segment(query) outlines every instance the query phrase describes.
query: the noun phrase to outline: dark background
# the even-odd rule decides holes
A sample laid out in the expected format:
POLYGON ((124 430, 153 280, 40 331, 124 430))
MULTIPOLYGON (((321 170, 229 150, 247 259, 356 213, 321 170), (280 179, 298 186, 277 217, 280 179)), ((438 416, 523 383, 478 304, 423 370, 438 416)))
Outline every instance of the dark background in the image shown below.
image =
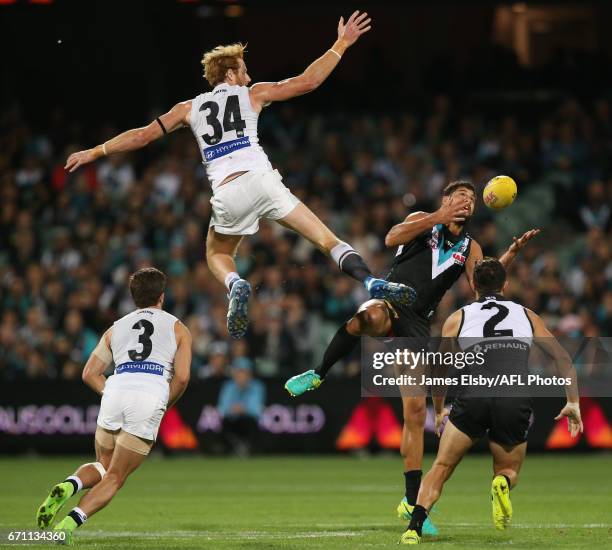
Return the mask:
MULTIPOLYGON (((91 448, 99 402, 98 396, 79 382, 46 382, 30 381, 13 383, 10 388, 0 386, 0 447, 5 454, 36 452, 47 454, 87 453, 91 448)), ((357 407, 365 402, 360 397, 360 385, 358 380, 329 380, 316 392, 302 396, 299 400, 290 398, 282 388, 283 379, 267 379, 267 408, 260 421, 257 450, 266 453, 331 453, 340 449, 340 435, 349 423, 357 407), (311 412, 313 408, 317 409, 316 416, 311 412)), ((563 399, 540 398, 534 401, 534 416, 529 437, 529 451, 541 452, 555 450, 582 452, 608 448, 605 440, 598 439, 600 426, 595 418, 599 414, 612 415, 612 400, 586 400, 581 404, 586 433, 575 439, 560 444, 553 441, 556 424, 553 419, 563 405, 563 399)), ((201 382, 193 381, 176 407, 181 419, 198 441, 193 449, 211 453, 217 452, 220 435, 215 422, 214 404, 220 385, 217 381, 201 382), (205 415, 209 423, 202 421, 205 415)), ((381 411, 370 409, 371 422, 374 427, 366 448, 374 452, 384 452, 377 437, 376 420, 381 411)), ((426 451, 435 452, 438 446, 432 423, 428 421, 425 432, 426 451)), ((166 437, 167 432, 162 427, 157 442, 157 448, 165 453, 171 453, 177 450, 166 437)), ((392 408, 399 429, 401 416, 401 400, 397 399, 377 399, 380 403, 392 408)), ((476 447, 479 452, 489 449, 485 440, 481 440, 476 447)))
POLYGON ((203 52, 217 44, 238 41, 249 43, 247 62, 253 80, 277 80, 297 74, 335 41, 338 16, 348 16, 353 9, 367 10, 373 18, 374 30, 346 54, 341 66, 317 93, 300 99, 298 105, 327 109, 358 108, 378 111, 422 104, 425 109, 432 94, 443 91, 475 108, 484 108, 492 97, 505 96, 509 105, 522 101, 537 109, 564 93, 591 96, 609 92, 611 77, 609 58, 612 48, 612 7, 609 2, 592 3, 548 2, 511 3, 491 2, 270 2, 86 1, 57 0, 48 4, 6 0, 0 3, 0 42, 3 52, 0 97, 4 106, 19 101, 32 119, 42 124, 57 108, 78 114, 92 124, 119 120, 125 127, 148 119, 151 110, 165 111, 178 101, 193 97, 207 87, 201 76, 200 60, 203 52), (520 17, 530 17, 528 64, 499 25, 506 19, 512 27, 520 17))
MULTIPOLYGON (((12 303, 11 277, 26 280, 25 272, 52 246, 45 238, 54 224, 72 231, 70 247, 81 247, 89 265, 73 277, 46 267, 44 288, 56 276, 67 286, 59 305, 67 304, 74 291, 96 276, 112 287, 113 272, 95 272, 95 253, 84 249, 91 239, 72 234, 84 217, 109 224, 111 232, 142 224, 152 234, 160 216, 171 209, 163 200, 151 210, 127 209, 123 198, 92 213, 94 190, 108 190, 108 183, 95 172, 104 162, 66 178, 62 168, 67 151, 100 143, 118 131, 145 124, 177 102, 194 97, 209 86, 202 78, 201 55, 215 45, 241 41, 248 44, 247 65, 253 81, 278 80, 298 74, 335 42, 338 17, 356 9, 367 10, 373 18, 373 31, 361 39, 319 90, 262 115, 262 141, 292 189, 334 221, 362 216, 379 241, 398 216, 391 206, 401 200, 376 178, 364 177, 367 190, 382 189, 382 196, 333 195, 345 175, 355 172, 359 153, 351 123, 363 114, 373 114, 375 132, 364 141, 370 153, 386 162, 385 137, 402 139, 403 116, 416 113, 420 133, 439 112, 436 102, 440 92, 450 99, 450 118, 482 117, 487 130, 474 142, 486 141, 489 132, 509 146, 520 135, 503 119, 507 113, 536 145, 515 163, 528 174, 519 181, 521 198, 507 216, 517 212, 520 202, 529 215, 520 220, 522 231, 541 210, 540 200, 524 192, 547 187, 555 205, 546 232, 517 261, 514 289, 518 300, 554 318, 571 320, 588 306, 582 335, 591 335, 596 310, 610 301, 610 282, 604 276, 609 259, 610 228, 571 227, 579 204, 586 204, 587 188, 598 178, 606 181, 608 195, 595 195, 593 208, 605 202, 612 188, 612 125, 607 118, 593 116, 598 98, 610 99, 612 84, 612 2, 304 2, 52 1, 0 0, 0 127, 8 147, 0 147, 2 190, 26 219, 24 232, 44 242, 17 267, 13 259, 22 249, 15 227, 18 215, 7 216, 6 264, 0 267, 0 299, 12 303), (559 132, 570 118, 575 131, 588 137, 588 155, 582 155, 582 142, 574 140, 568 145, 580 153, 575 164, 546 160, 537 128, 552 121, 559 132), (581 258, 580 251, 597 258, 584 266, 584 278, 600 285, 562 305, 570 292, 560 283, 581 258), (289 138, 292 150, 285 152, 283 138, 271 139, 271 130, 301 128, 321 113, 325 114, 324 138, 313 144, 304 130, 289 138), (16 185, 16 173, 28 173, 30 160, 44 174, 31 185, 16 185), (559 267, 548 261, 553 242, 553 257, 566 244, 578 243, 559 267), (40 133, 54 146, 50 155, 29 151, 40 133), (372 203, 387 214, 377 226, 367 218, 372 203), (326 138, 336 138, 347 151, 327 147, 326 138), (296 162, 304 151, 313 155, 312 164, 296 162), (582 104, 589 117, 577 116, 574 100, 582 104), (316 169, 328 165, 330 175, 321 176, 316 169), (587 119, 598 131, 588 133, 587 119)), ((51 369, 45 362, 29 381, 30 348, 25 349, 23 371, 5 373, 0 400, 3 415, 17 414, 20 407, 49 405, 45 393, 52 385, 58 390, 51 402, 93 404, 97 397, 80 383, 81 353, 87 346, 80 344, 70 370, 58 359, 51 369)), ((199 159, 184 153, 194 143, 186 131, 133 156, 116 160, 119 166, 135 166, 138 192, 148 198, 152 180, 172 161, 171 172, 179 173, 183 186, 170 205, 194 205, 193 197, 209 193, 199 171, 199 159)), ((335 438, 360 396, 355 378, 350 385, 338 382, 339 399, 330 400, 330 385, 305 399, 325 402, 330 423, 324 437, 289 442, 287 438, 268 439, 270 450, 333 450, 335 438)), ((464 165, 461 172, 480 185, 512 164, 503 158, 474 162, 471 143, 465 152, 455 119, 444 130, 464 165)), ((324 258, 316 260, 320 297, 305 289, 308 314, 332 302, 341 280, 324 258)), ((509 226, 506 213, 494 216, 482 207, 476 237, 492 251, 505 249, 510 236, 496 236, 509 226)), ((203 404, 215 405, 218 386, 196 382, 180 407, 192 428, 203 404)), ((84 326, 94 341, 120 310, 120 297, 105 310, 84 307, 84 326)), ((52 445, 38 434, 14 438, 6 428, 1 438, 17 452, 52 445)), ((220 286, 200 289, 209 317, 216 302, 223 325, 226 303, 220 286)), ((203 235, 208 218, 185 206, 167 230, 179 230, 184 219, 195 220, 203 235)), ((552 407, 546 406, 536 436, 535 447, 542 449, 552 427, 552 407)), ((444 158, 444 140, 428 160, 445 178, 454 177, 444 158)), ((459 294, 440 308, 441 317, 470 300, 472 294, 458 283, 459 294)), ((67 313, 55 304, 44 303, 54 321, 53 334, 60 334, 67 313)), ((288 403, 279 378, 268 381, 271 403, 288 403)), ((189 258, 190 273, 169 286, 184 285, 190 298, 195 295, 192 276, 196 260, 189 258)), ((355 309, 351 301, 325 320, 334 327, 355 309)), ((608 336, 612 315, 609 305, 597 321, 601 336, 608 336)), ((289 376, 305 366, 285 360, 297 354, 293 351, 277 360, 289 376)), ((267 337, 264 329, 249 338, 250 355, 266 355, 254 348, 267 337)), ((267 273, 279 264, 264 257, 252 270, 267 273)), ((91 432, 77 438, 75 450, 84 450, 91 442, 91 432)), ((122 259, 126 271, 136 268, 140 260, 134 254, 122 259)), ((385 251, 376 251, 375 265, 386 265, 385 251)), ((154 250, 161 258, 170 246, 155 244, 154 250)), ((413 180, 411 191, 417 193, 426 181, 413 180)), ((25 308, 18 320, 20 330, 25 326, 25 308)), ((202 262, 202 246, 197 240, 197 259, 202 262)), ((609 417, 610 399, 601 403, 609 417)), ((309 367, 321 355, 306 358, 309 367)), ((223 340, 227 336, 217 331, 213 337, 223 340)), ((253 330, 267 325, 256 320, 253 330)), ((282 291, 289 276, 282 274, 282 291)), ((8 319, 9 305, 1 313, 8 319)))

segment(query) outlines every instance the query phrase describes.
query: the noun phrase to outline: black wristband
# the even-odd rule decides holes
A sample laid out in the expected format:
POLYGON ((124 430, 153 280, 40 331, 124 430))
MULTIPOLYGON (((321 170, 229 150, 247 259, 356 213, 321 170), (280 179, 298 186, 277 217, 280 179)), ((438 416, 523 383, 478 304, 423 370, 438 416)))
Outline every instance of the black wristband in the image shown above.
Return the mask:
POLYGON ((159 117, 158 117, 155 119, 160 126, 164 134, 166 134, 168 133, 165 127, 161 121, 159 117))

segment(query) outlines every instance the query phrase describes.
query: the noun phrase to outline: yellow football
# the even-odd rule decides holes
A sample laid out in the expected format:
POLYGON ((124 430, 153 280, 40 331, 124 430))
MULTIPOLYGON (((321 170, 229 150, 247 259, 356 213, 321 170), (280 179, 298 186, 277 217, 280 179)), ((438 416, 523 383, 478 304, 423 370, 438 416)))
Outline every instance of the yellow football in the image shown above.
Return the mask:
POLYGON ((517 187, 516 183, 510 176, 500 175, 491 179, 486 185, 483 191, 483 200, 486 206, 494 210, 500 210, 506 208, 514 202, 517 194, 517 187))

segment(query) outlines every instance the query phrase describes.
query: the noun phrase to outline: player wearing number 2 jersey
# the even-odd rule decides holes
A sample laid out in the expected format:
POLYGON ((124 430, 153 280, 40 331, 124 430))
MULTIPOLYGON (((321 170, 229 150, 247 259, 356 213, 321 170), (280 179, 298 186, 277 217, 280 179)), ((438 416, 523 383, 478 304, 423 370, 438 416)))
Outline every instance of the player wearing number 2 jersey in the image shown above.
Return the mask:
MULTIPOLYGON (((420 486, 416 504, 411 511, 410 523, 400 539, 401 544, 420 544, 429 512, 440 496, 444 485, 464 456, 477 440, 487 435, 493 459, 493 476, 491 487, 492 518, 496 529, 503 530, 508 528, 513 512, 509 491, 516 486, 520 470, 526 455, 528 433, 531 414, 531 399, 519 396, 496 397, 482 396, 482 389, 474 394, 475 387, 461 386, 450 411, 444 407, 445 397, 444 390, 433 395, 435 414, 435 431, 438 436, 447 417, 436 459, 420 486)), ((535 345, 552 358, 559 374, 573 382, 564 386, 567 402, 556 418, 567 417, 568 429, 572 437, 583 431, 576 374, 570 357, 550 332, 538 315, 503 296, 506 285, 506 272, 502 263, 495 258, 485 258, 474 268, 473 281, 478 300, 452 314, 446 321, 442 330, 444 349, 472 349, 492 344, 491 348, 484 353, 485 361, 481 368, 490 375, 526 373, 530 345, 535 345)))
POLYGON ((92 488, 54 529, 66 530, 68 542, 72 539, 72 531, 85 522, 87 518, 107 505, 131 473, 144 461, 154 443, 164 412, 180 398, 189 381, 191 358, 191 337, 187 328, 175 317, 162 310, 166 277, 162 272, 154 268, 143 268, 130 277, 130 291, 138 309, 118 320, 103 336, 84 368, 83 380, 102 397, 95 437, 96 462, 82 465, 73 475, 53 487, 50 494, 37 511, 37 523, 40 528, 49 528, 59 510, 71 496, 82 489, 92 488), (114 374, 106 379, 103 373, 113 361, 115 365, 114 374))
MULTIPOLYGON (((288 380, 285 387, 293 396, 318 387, 331 367, 355 348, 362 335, 408 337, 419 347, 427 345, 430 331, 430 320, 443 296, 461 275, 465 274, 473 289, 473 268, 482 258, 481 246, 465 231, 465 226, 474 212, 476 199, 474 185, 470 182, 459 180, 448 184, 444 189, 441 207, 433 213, 413 212, 404 221, 391 228, 385 239, 386 246, 398 247, 388 276, 389 280, 414 287, 418 297, 412 306, 398 305, 392 306, 383 300, 371 300, 363 304, 349 321, 341 326, 329 345, 318 368, 297 375, 288 380)), ((397 509, 399 517, 409 519, 411 509, 415 505, 422 473, 421 469, 424 445, 423 440, 426 415, 426 397, 402 395, 404 425, 401 446, 404 469, 405 494, 397 509)), ((514 242, 500 260, 508 266, 519 251, 539 230, 531 230, 514 242)), ((428 519, 425 529, 428 534, 434 534, 435 530, 428 519)))
POLYGON ((309 66, 301 75, 278 82, 258 83, 248 87, 251 81, 244 60, 244 47, 240 44, 216 47, 203 56, 204 75, 213 90, 181 103, 146 127, 128 131, 95 148, 73 154, 68 159, 66 166, 70 171, 101 156, 140 148, 167 133, 184 126, 190 127, 198 143, 213 191, 211 220, 207 238, 207 262, 214 276, 228 288, 230 295, 228 314, 228 330, 231 336, 239 338, 245 334, 248 324, 247 306, 251 290, 250 284, 237 274, 234 257, 242 237, 257 232, 260 218, 270 219, 301 234, 334 260, 342 271, 364 283, 373 298, 387 299, 394 303, 409 304, 416 298, 412 287, 375 278, 359 254, 348 244, 340 240, 321 220, 284 186, 280 174, 273 169, 258 140, 257 123, 262 108, 275 101, 287 100, 310 92, 320 86, 338 64, 345 51, 370 29, 368 14, 355 11, 345 23, 341 17, 338 26, 338 38, 331 48, 309 66))

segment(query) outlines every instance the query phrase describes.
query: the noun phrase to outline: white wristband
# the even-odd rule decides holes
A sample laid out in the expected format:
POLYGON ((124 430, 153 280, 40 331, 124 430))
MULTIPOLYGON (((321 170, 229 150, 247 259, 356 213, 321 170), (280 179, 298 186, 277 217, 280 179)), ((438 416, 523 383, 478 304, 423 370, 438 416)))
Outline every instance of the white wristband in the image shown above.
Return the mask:
POLYGON ((107 156, 108 154, 106 150, 106 145, 104 142, 102 145, 102 148, 104 156, 107 156))
POLYGON ((327 50, 333 53, 338 56, 339 60, 340 59, 342 58, 341 54, 340 54, 333 49, 334 48, 329 48, 331 49, 327 50))

